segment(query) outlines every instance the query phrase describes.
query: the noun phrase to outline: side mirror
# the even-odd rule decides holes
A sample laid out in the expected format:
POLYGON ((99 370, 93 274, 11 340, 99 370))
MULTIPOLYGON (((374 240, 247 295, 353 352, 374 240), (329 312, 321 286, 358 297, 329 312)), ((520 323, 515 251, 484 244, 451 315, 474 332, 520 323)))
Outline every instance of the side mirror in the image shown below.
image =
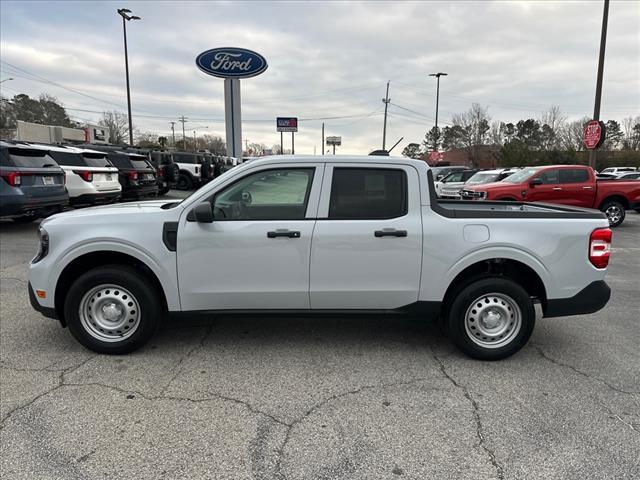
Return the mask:
POLYGON ((212 207, 210 202, 202 202, 194 208, 193 212, 195 217, 195 220, 200 223, 212 223, 214 219, 212 207))
POLYGON ((531 180, 529 184, 531 188, 532 187, 538 186, 543 184, 542 180, 540 178, 536 178, 536 179, 531 180))

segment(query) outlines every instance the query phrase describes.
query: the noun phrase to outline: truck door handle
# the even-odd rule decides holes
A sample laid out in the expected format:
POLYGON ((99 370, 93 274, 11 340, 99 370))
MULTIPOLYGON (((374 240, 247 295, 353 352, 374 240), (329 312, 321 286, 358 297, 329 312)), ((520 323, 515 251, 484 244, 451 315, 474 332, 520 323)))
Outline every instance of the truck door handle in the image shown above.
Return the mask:
POLYGON ((377 230, 374 232, 374 236, 378 238, 387 236, 402 237, 407 237, 408 234, 406 230, 386 229, 382 229, 384 230, 377 230))
POLYGON ((301 232, 299 231, 294 231, 286 230, 282 229, 284 230, 268 231, 267 233, 267 237, 270 238, 286 237, 289 238, 300 238, 301 236, 301 232))
POLYGON ((582 189, 590 189, 593 187, 589 186, 583 186, 582 189))
POLYGON ((560 187, 553 187, 553 188, 552 190, 556 191, 560 191, 563 189, 560 187))

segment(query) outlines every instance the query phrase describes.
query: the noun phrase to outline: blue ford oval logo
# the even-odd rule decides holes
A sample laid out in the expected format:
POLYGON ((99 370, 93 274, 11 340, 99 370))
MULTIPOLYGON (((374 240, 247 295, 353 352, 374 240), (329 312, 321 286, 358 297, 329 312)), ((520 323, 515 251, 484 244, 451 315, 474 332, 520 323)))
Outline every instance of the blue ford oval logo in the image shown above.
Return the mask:
POLYGON ((230 47, 231 48, 217 48, 205 51, 198 55, 196 59, 196 63, 199 69, 210 75, 223 78, 246 78, 258 75, 266 70, 268 65, 266 59, 261 55, 250 50, 230 47))

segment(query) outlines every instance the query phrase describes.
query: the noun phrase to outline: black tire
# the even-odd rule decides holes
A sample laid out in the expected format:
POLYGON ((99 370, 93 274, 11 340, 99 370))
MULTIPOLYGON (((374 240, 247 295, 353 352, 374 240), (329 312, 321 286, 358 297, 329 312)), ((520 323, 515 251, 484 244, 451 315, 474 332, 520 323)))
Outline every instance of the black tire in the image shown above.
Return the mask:
POLYGON ((460 288, 453 300, 447 313, 446 328, 448 336, 457 347, 468 356, 481 360, 498 360, 506 358, 519 351, 529 340, 535 324, 535 309, 531 297, 518 283, 503 277, 485 277, 470 282, 460 288), (489 320, 500 322, 504 325, 503 330, 495 330, 495 338, 488 333, 484 322, 489 320), (492 318, 481 320, 482 313, 497 316, 492 318), (475 310, 476 305, 483 305, 475 310))
POLYGON ((193 182, 191 178, 188 174, 181 173, 178 177, 176 188, 179 190, 189 190, 193 188, 193 182))
POLYGON ((162 187, 158 192, 158 196, 162 196, 167 194, 169 192, 170 188, 168 187, 162 187))
POLYGON ((640 213, 640 208, 636 208, 635 211, 638 213, 640 213))
POLYGON ((613 200, 603 202, 600 210, 606 214, 611 228, 615 228, 622 224, 624 220, 626 215, 626 211, 624 206, 620 202, 613 200))
POLYGON ((20 224, 25 224, 30 223, 36 220, 41 216, 37 214, 32 214, 30 215, 26 215, 18 217, 14 217, 12 218, 13 222, 20 224))
POLYGON ((163 310, 161 298, 155 286, 149 279, 134 268, 123 265, 108 265, 95 268, 83 274, 73 283, 66 296, 64 306, 65 319, 71 333, 83 346, 98 353, 111 354, 125 354, 136 350, 144 345, 150 339, 160 322, 163 315, 163 310), (85 322, 92 322, 93 327, 84 325, 80 312, 84 296, 101 287, 112 289, 114 294, 119 294, 118 300, 124 298, 128 302, 124 309, 135 308, 133 302, 137 303, 139 311, 124 311, 123 323, 124 327, 117 326, 113 328, 122 328, 122 340, 116 340, 118 336, 114 330, 101 334, 97 331, 101 324, 93 323, 94 319, 88 314, 85 322), (137 320, 133 325, 135 329, 130 332, 124 330, 132 319, 125 318, 134 313, 138 313, 137 320), (103 335, 109 340, 101 340, 98 335, 103 335), (132 299, 122 293, 130 293, 132 299), (118 289, 126 291, 121 293, 118 289), (89 331, 93 328, 94 332, 89 331))

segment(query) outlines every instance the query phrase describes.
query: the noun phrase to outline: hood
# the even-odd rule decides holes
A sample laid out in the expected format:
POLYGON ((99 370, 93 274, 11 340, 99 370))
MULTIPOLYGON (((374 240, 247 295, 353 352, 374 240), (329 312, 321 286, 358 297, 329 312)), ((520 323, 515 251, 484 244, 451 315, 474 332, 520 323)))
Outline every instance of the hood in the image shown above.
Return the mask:
POLYGON ((180 202, 182 200, 157 200, 137 202, 131 202, 85 208, 76 210, 71 210, 60 213, 44 219, 40 224, 45 225, 50 222, 69 221, 84 217, 117 217, 122 218, 122 215, 160 212, 167 211, 161 208, 164 204, 180 202))
POLYGON ((465 185, 464 190, 482 191, 488 191, 514 187, 514 186, 518 184, 503 182, 494 182, 490 183, 473 185, 465 185))

